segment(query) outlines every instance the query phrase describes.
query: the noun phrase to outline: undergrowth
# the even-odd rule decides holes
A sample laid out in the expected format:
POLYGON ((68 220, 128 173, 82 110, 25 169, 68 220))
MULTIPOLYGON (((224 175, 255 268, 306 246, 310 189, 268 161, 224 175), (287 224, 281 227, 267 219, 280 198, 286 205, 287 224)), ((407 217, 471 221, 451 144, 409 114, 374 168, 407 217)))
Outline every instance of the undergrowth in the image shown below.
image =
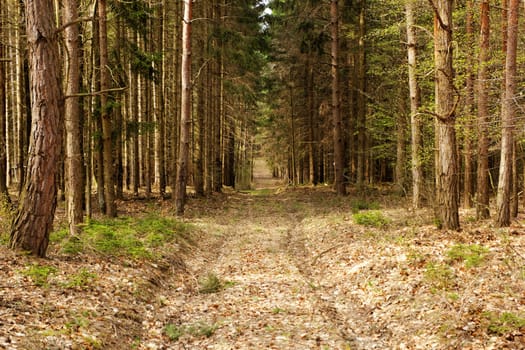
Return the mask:
POLYGON ((84 252, 93 252, 107 256, 113 256, 150 259, 155 258, 166 244, 176 244, 182 249, 192 246, 191 229, 189 225, 169 217, 163 217, 158 214, 151 214, 140 218, 124 217, 96 220, 91 220, 82 226, 82 233, 76 236, 69 236, 67 228, 61 229, 52 233, 50 239, 57 247, 59 251, 65 254, 75 255, 84 252))
POLYGON ((353 214, 353 219, 355 223, 364 226, 380 228, 390 224, 390 220, 381 213, 382 212, 375 210, 370 211, 360 212, 353 214))

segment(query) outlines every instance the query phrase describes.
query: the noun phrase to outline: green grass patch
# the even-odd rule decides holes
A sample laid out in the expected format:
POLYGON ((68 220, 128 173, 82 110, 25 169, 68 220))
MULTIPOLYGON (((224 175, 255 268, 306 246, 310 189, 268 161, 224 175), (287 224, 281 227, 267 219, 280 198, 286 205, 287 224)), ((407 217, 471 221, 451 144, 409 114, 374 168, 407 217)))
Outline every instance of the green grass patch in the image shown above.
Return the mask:
POLYGON ((210 271, 207 275, 199 280, 199 293, 203 294, 207 294, 216 293, 223 289, 224 288, 224 284, 223 283, 215 273, 211 272, 210 271))
POLYGON ((62 285, 66 288, 85 288, 91 285, 96 280, 97 276, 95 273, 91 273, 85 268, 81 268, 78 272, 74 274, 69 277, 67 282, 62 285))
POLYGON ((177 243, 182 247, 188 247, 193 245, 190 235, 191 230, 189 225, 183 223, 173 218, 160 216, 159 214, 151 214, 141 218, 122 217, 109 219, 91 220, 82 226, 82 233, 77 236, 69 236, 67 228, 56 231, 51 234, 51 241, 59 246, 59 250, 65 254, 76 254, 87 251, 93 251, 102 255, 137 258, 138 259, 144 258, 149 259, 154 258, 160 249, 167 244, 177 243))
POLYGON ((452 261, 463 261, 466 268, 476 267, 480 266, 489 251, 486 247, 480 245, 474 244, 468 245, 462 244, 458 244, 451 247, 447 252, 447 257, 452 261))
POLYGON ((54 274, 58 271, 55 267, 51 266, 36 264, 32 264, 27 266, 25 270, 20 271, 22 275, 29 277, 33 282, 37 286, 44 287, 48 285, 48 278, 54 274))
POLYGON ((440 264, 432 262, 428 262, 426 266, 424 275, 426 280, 432 287, 434 291, 441 290, 450 290, 455 284, 455 276, 451 267, 445 264, 440 264))
POLYGON ((177 341, 181 337, 186 334, 190 335, 194 337, 201 338, 205 337, 208 338, 212 336, 219 327, 217 323, 211 324, 204 322, 197 322, 192 324, 186 325, 182 325, 178 326, 173 324, 167 324, 164 329, 164 334, 172 341, 177 341))
POLYGON ((384 216, 380 211, 373 210, 371 211, 366 211, 353 214, 353 219, 355 223, 363 226, 380 228, 385 226, 389 224, 391 220, 384 216))
POLYGON ((486 330, 491 334, 495 334, 500 336, 504 336, 515 331, 522 331, 525 327, 525 317, 515 314, 511 312, 504 312, 500 314, 497 314, 493 312, 486 312, 482 315, 490 322, 486 330))

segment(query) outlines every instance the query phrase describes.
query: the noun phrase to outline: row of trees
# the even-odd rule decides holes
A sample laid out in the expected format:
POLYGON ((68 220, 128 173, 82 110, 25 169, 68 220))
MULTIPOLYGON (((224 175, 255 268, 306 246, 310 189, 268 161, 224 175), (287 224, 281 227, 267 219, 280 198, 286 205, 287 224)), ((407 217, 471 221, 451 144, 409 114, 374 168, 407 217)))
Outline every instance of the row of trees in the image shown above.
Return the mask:
POLYGON ((183 214, 186 185, 192 185, 197 196, 220 191, 223 186, 249 187, 254 133, 253 129, 259 83, 256 78, 264 63, 265 38, 260 21, 262 6, 256 0, 221 0, 205 1, 99 0, 23 1, 7 0, 0 13, 0 126, 0 144, 0 190, 9 201, 9 190, 18 187, 19 203, 11 234, 11 245, 44 256, 57 202, 56 193, 65 198, 71 234, 79 234, 79 224, 97 208, 109 217, 117 215, 119 201, 128 192, 135 196, 167 195, 167 188, 171 187, 178 214, 183 214))
POLYGON ((368 0, 331 2, 310 0, 302 2, 271 1, 273 13, 270 27, 273 51, 270 79, 270 107, 266 112, 266 146, 276 173, 288 177, 291 183, 334 182, 338 192, 343 194, 346 187, 337 185, 342 179, 361 187, 374 182, 393 181, 399 193, 411 193, 415 209, 427 203, 434 206, 439 227, 458 229, 460 225, 458 212, 461 202, 466 207, 476 206, 478 219, 489 218, 491 193, 497 193, 496 224, 507 227, 518 210, 518 193, 523 185, 519 175, 524 163, 519 155, 522 120, 517 114, 521 107, 521 94, 517 89, 523 67, 520 48, 519 2, 512 0, 491 1, 413 0, 400 1, 368 0))

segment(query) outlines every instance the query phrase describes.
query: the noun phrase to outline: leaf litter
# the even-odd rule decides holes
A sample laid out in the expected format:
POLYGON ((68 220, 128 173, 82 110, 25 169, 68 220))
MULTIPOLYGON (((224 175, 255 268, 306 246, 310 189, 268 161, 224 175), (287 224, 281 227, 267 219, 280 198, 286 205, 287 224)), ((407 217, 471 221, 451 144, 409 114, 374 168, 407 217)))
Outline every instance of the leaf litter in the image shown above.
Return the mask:
MULTIPOLYGON (((163 248, 163 257, 155 260, 100 256, 90 252, 67 256, 52 246, 46 259, 36 259, 1 247, 0 268, 3 279, 0 289, 0 348, 13 349, 407 349, 524 349, 525 344, 525 229, 522 224, 523 212, 510 229, 496 229, 488 222, 469 222, 470 210, 462 212, 463 231, 445 232, 434 229, 430 212, 409 210, 405 202, 376 194, 374 209, 389 220, 379 226, 356 224, 352 214, 352 198, 339 198, 325 187, 244 193, 229 190, 207 199, 191 199, 185 221, 193 223, 193 246, 183 250, 174 245, 172 249, 163 248), (36 284, 28 270, 49 267, 44 283, 36 284), (211 277, 214 288, 203 294, 202 282, 211 277)), ((153 204, 167 214, 171 209, 168 202, 126 201, 126 210, 133 215, 150 210, 153 204)))

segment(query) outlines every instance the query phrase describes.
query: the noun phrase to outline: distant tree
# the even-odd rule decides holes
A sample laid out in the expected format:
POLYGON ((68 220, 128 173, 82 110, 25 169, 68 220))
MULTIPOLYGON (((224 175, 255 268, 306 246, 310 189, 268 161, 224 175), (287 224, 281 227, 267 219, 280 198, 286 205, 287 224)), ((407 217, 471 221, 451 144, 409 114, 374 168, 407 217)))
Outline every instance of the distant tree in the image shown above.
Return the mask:
POLYGON ((32 112, 31 141, 29 147, 29 155, 27 172, 16 215, 12 225, 10 237, 10 247, 29 251, 41 257, 45 256, 49 240, 49 235, 52 228, 57 198, 57 189, 56 185, 62 140, 61 113, 62 94, 60 83, 61 76, 58 64, 59 60, 55 19, 54 2, 45 0, 25 1, 27 37, 29 52, 29 63, 31 104, 32 112))

